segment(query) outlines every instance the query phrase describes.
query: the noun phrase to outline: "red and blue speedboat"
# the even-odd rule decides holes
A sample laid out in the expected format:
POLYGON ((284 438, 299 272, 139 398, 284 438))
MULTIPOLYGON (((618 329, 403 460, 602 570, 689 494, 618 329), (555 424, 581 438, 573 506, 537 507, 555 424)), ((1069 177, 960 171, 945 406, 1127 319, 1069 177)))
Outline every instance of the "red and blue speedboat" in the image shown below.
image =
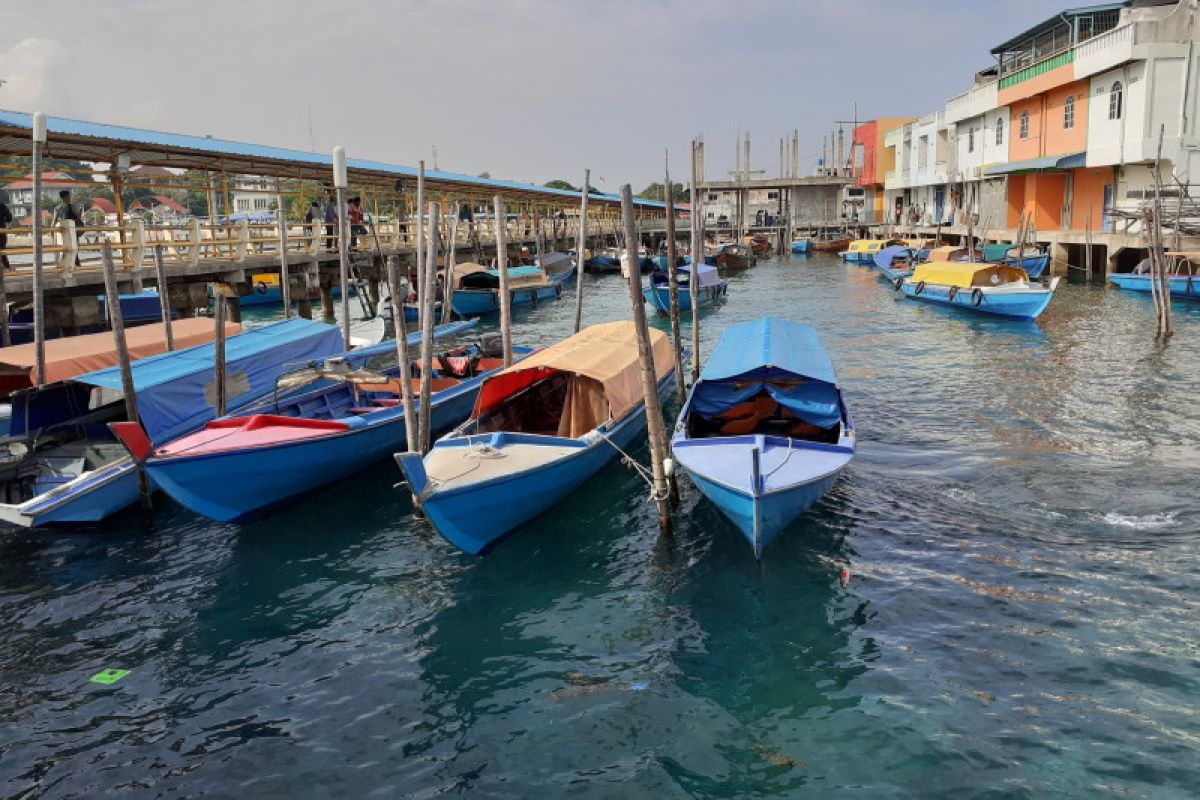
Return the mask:
POLYGON ((694 483, 740 531, 760 560, 765 547, 789 524, 827 492, 855 452, 854 429, 830 360, 811 327, 783 319, 765 318, 725 330, 680 413, 672 440, 673 457, 690 475, 694 483))
MULTIPOLYGON (((140 437, 136 426, 114 426, 115 431, 159 487, 179 503, 201 515, 224 523, 256 518, 383 459, 405 445, 407 439, 399 380, 410 380, 415 394, 419 385, 411 364, 402 369, 394 364, 395 342, 387 341, 373 347, 352 351, 283 377, 281 383, 291 385, 312 379, 314 388, 279 399, 269 398, 241 410, 238 415, 216 420, 195 432, 154 447, 140 437), (371 366, 376 360, 393 361, 391 368, 377 369, 371 366)), ((432 382, 431 431, 445 431, 469 415, 484 377, 500 369, 501 359, 486 357, 476 348, 463 348, 440 355, 432 382)), ((454 335, 478 323, 474 320, 452 323, 435 329, 435 336, 454 335)), ((408 340, 415 345, 421 337, 415 333, 408 340)))

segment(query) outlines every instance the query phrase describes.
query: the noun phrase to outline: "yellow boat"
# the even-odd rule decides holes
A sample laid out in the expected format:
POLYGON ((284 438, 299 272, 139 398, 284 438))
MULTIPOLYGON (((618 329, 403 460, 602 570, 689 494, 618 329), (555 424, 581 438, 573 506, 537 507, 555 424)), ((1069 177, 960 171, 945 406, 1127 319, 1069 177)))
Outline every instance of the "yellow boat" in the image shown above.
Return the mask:
POLYGON ((1048 286, 1030 281, 1025 271, 1019 267, 1005 264, 946 261, 930 261, 917 266, 912 276, 899 281, 897 286, 907 298, 1004 317, 1033 320, 1042 313, 1050 301, 1059 281, 1056 276, 1048 286))
POLYGON ((847 250, 838 253, 843 260, 850 263, 865 264, 869 265, 874 263, 874 256, 884 247, 896 245, 906 245, 905 239, 864 239, 852 241, 847 250))

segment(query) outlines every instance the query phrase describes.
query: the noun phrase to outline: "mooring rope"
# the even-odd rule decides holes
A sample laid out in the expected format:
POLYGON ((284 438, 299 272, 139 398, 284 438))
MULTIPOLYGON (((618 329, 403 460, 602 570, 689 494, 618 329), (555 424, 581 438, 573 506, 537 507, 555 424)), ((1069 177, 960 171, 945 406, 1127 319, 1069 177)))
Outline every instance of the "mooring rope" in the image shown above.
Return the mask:
POLYGON ((597 427, 596 433, 616 450, 621 456, 622 463, 634 469, 636 473, 644 480, 650 489, 648 502, 656 502, 666 499, 669 495, 669 488, 664 489, 664 494, 660 497, 655 490, 653 471, 643 465, 623 450, 597 427))

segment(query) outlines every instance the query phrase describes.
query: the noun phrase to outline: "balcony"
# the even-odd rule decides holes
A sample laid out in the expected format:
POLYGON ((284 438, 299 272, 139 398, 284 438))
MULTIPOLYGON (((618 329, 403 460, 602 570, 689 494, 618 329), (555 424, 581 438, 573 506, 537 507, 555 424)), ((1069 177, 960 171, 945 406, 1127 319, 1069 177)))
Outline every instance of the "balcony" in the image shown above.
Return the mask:
POLYGON ((1082 43, 1075 48, 1075 75, 1077 79, 1091 76, 1107 70, 1133 59, 1134 55, 1134 47, 1137 37, 1137 26, 1131 23, 1116 28, 1082 43))
POLYGON ((979 116, 988 111, 997 107, 997 99, 998 85, 995 81, 976 87, 949 100, 946 104, 943 116, 944 123, 951 124, 966 119, 979 116))

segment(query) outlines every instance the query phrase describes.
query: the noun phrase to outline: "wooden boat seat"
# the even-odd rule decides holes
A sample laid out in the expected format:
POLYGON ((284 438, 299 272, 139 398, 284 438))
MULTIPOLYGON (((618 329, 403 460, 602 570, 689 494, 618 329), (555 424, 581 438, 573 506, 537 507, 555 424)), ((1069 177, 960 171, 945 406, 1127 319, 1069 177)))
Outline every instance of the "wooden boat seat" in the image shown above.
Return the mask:
POLYGON ((476 369, 478 373, 489 371, 501 368, 503 367, 503 358, 480 358, 477 364, 476 369))
MULTIPOLYGON (((384 383, 364 383, 358 385, 358 390, 363 393, 385 393, 399 397, 401 393, 401 387, 398 379, 384 383)), ((433 377, 430 382, 432 392, 439 392, 457 385, 461 381, 455 378, 443 377, 433 377)), ((411 391, 416 395, 420 390, 420 378, 411 378, 410 383, 411 391)))

